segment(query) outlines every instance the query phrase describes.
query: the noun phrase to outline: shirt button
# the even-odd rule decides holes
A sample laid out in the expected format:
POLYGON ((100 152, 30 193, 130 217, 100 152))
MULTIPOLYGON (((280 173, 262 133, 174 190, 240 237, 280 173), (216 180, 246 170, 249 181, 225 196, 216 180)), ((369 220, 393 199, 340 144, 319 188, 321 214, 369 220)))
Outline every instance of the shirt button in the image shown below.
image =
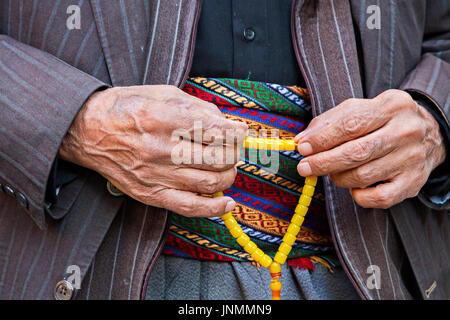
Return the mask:
POLYGON ((116 197, 119 197, 124 195, 124 193, 122 192, 117 188, 109 181, 107 181, 107 189, 110 194, 116 197))
POLYGON ((71 300, 74 291, 73 287, 71 283, 65 280, 62 280, 57 283, 55 288, 54 295, 55 300, 71 300))
POLYGON ((248 41, 253 41, 255 37, 255 31, 251 28, 245 28, 244 31, 243 36, 244 34, 244 39, 248 41))

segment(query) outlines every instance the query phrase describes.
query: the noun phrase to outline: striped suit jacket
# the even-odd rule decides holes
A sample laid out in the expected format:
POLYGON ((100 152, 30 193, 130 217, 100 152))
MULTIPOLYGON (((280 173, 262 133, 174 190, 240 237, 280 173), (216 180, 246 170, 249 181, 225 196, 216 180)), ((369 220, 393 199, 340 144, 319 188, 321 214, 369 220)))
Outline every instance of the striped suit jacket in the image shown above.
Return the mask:
MULTIPOLYGON (((78 111, 91 93, 104 87, 149 84, 166 84, 182 86, 190 70, 201 4, 199 0, 122 0, 112 3, 105 0, 0 0, 0 191, 0 299, 52 299, 56 283, 67 276, 68 265, 80 267, 82 283, 76 299, 140 299, 145 297, 146 284, 153 264, 162 247, 168 222, 167 210, 142 205, 128 198, 114 197, 107 192, 105 180, 95 172, 82 169, 75 180, 60 187, 54 203, 46 203, 46 189, 61 141, 78 111), (71 29, 65 24, 71 12, 66 10, 75 3, 80 9, 81 29, 71 29)), ((448 1, 340 0, 295 0, 292 9, 292 36, 299 64, 311 94, 315 114, 322 113, 348 98, 372 97, 389 88, 399 88, 424 95, 442 113, 448 124, 450 103, 450 6, 448 1), (380 28, 369 28, 367 23, 373 12, 379 10, 380 28)), ((347 191, 337 187, 324 178, 329 221, 338 254, 345 270, 363 299, 450 299, 450 224, 447 205, 433 205, 422 196, 407 200, 387 210, 363 209, 355 204, 347 191), (380 287, 366 286, 374 264, 379 267, 380 287)))

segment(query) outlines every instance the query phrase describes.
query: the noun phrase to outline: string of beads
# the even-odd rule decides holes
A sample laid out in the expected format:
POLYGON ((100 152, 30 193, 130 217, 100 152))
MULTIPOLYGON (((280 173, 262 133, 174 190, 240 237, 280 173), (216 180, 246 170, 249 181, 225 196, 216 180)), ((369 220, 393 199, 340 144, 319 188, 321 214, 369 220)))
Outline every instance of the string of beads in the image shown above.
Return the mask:
MULTIPOLYGON (((299 201, 295 209, 295 212, 291 219, 290 223, 276 254, 273 259, 262 251, 244 232, 233 216, 231 211, 221 216, 221 218, 228 229, 237 242, 254 260, 262 266, 269 269, 272 278, 270 285, 273 300, 280 300, 280 294, 282 285, 280 280, 281 276, 281 265, 285 263, 300 230, 312 199, 317 181, 317 177, 312 176, 306 178, 299 201)), ((244 146, 248 148, 274 150, 281 151, 294 151, 296 147, 294 140, 270 139, 247 137, 244 142, 244 146)), ((215 197, 223 196, 223 192, 218 192, 213 195, 215 197)))

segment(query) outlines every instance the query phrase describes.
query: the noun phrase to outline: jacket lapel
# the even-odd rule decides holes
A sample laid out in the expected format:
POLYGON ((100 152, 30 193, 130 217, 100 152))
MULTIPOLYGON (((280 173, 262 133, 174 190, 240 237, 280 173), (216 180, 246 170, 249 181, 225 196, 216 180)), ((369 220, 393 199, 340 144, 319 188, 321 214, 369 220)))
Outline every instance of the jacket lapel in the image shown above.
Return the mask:
POLYGON ((132 6, 126 5, 124 0, 117 1, 117 5, 111 5, 109 1, 99 0, 91 0, 91 4, 99 36, 112 84, 115 86, 137 85, 142 83, 148 37, 148 21, 146 18, 146 1, 140 0, 136 0, 132 6))
MULTIPOLYGON (((298 0, 294 2, 292 21, 292 31, 299 61, 310 91, 315 115, 325 112, 348 98, 364 98, 355 38, 349 2, 338 0, 313 1, 307 0, 298 0)), ((356 205, 348 191, 333 185, 327 177, 323 178, 327 204, 327 209, 330 227, 340 259, 349 277, 362 297, 368 299, 406 299, 411 297, 402 282, 393 262, 394 257, 398 257, 397 252, 392 254, 386 250, 387 238, 399 247, 397 238, 392 234, 393 228, 389 229, 390 219, 383 210, 364 209, 356 205), (379 270, 381 289, 367 286, 368 280, 374 270, 372 266, 379 266, 379 270)))
POLYGON ((177 0, 173 1, 163 0, 152 1, 146 0, 135 0, 132 5, 123 0, 118 1, 117 5, 111 5, 107 0, 90 0, 94 16, 112 84, 116 86, 151 84, 162 84, 181 85, 189 69, 194 46, 195 31, 200 12, 200 0, 177 0))

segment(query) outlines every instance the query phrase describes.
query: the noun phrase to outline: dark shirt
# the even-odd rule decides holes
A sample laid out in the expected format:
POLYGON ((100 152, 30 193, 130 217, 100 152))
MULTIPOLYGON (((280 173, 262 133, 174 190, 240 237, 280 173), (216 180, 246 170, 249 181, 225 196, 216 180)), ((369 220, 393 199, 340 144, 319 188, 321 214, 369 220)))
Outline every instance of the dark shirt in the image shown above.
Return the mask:
POLYGON ((199 22, 193 63, 190 75, 197 76, 224 77, 276 83, 286 85, 297 85, 304 86, 301 73, 296 59, 292 41, 290 24, 292 0, 233 0, 229 1, 217 0, 203 1, 201 16, 199 22))

